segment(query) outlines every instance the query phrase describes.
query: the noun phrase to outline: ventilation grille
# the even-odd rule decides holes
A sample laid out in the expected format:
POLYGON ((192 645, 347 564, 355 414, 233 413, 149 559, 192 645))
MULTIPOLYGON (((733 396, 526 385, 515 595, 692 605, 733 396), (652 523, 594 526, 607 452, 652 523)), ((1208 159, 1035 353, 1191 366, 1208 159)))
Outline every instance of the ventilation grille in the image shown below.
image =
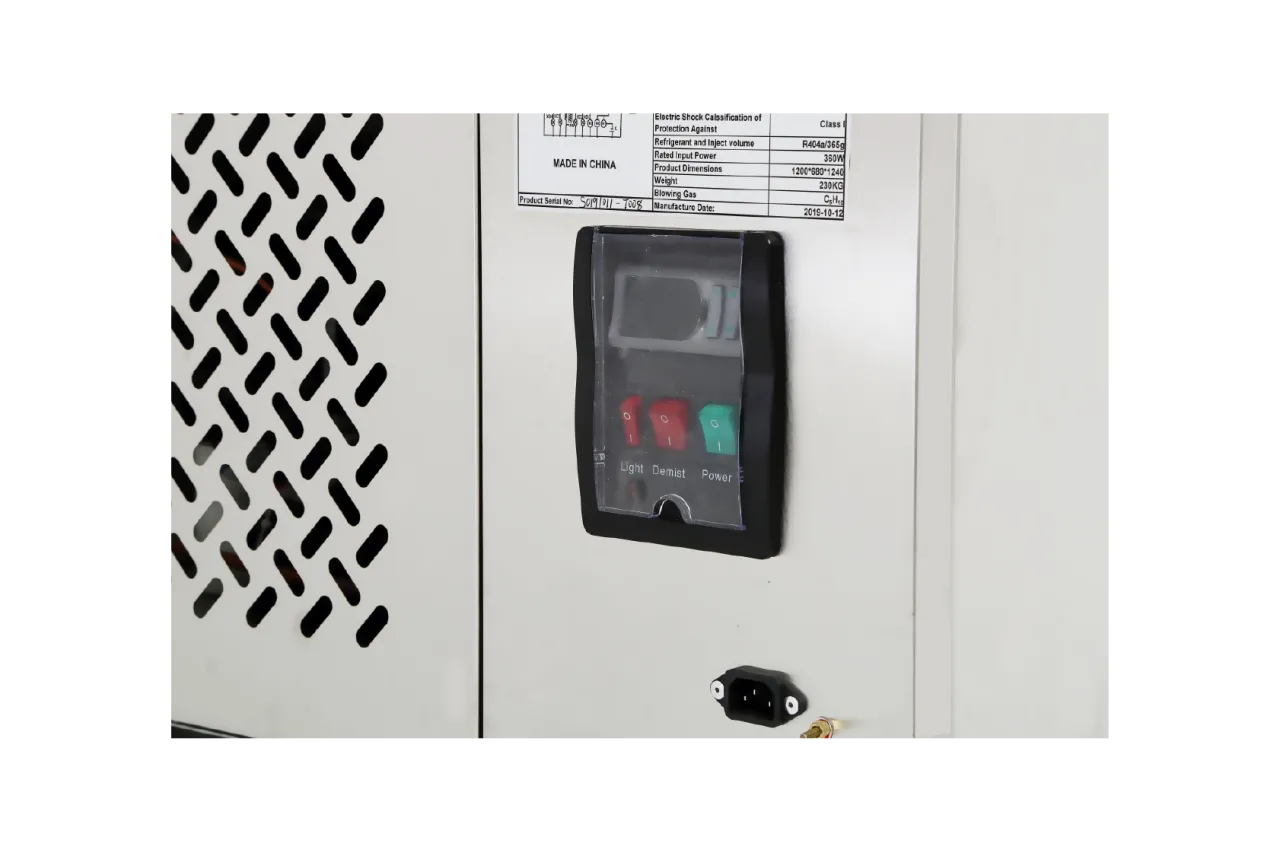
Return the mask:
POLYGON ((384 125, 380 115, 200 115, 171 156, 171 180, 177 191, 170 248, 175 267, 171 325, 178 346, 171 383, 172 406, 186 428, 175 430, 171 471, 176 500, 190 505, 191 513, 175 511, 171 545, 174 560, 189 584, 192 613, 202 619, 216 608, 238 606, 226 592, 243 589, 245 631, 275 619, 292 619, 305 639, 320 633, 336 608, 353 608, 358 615, 353 640, 367 648, 388 624, 388 607, 363 595, 362 574, 376 562, 392 532, 366 509, 377 502, 364 500, 393 450, 377 440, 379 392, 389 380, 386 366, 361 354, 361 341, 374 330, 388 290, 360 251, 387 211, 381 198, 362 196, 348 169, 369 154, 384 125), (192 176, 214 177, 201 187, 192 176))

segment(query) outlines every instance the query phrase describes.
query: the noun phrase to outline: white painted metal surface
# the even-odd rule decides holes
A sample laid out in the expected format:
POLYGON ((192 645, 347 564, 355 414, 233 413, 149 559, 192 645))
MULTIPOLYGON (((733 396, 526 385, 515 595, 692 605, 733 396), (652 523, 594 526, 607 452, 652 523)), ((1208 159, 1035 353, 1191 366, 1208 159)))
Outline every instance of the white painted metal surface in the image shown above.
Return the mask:
POLYGON ((299 141, 312 116, 272 115, 265 133, 246 155, 240 144, 255 117, 218 115, 203 142, 187 145, 196 115, 175 116, 172 156, 191 187, 172 190, 173 234, 193 260, 188 273, 173 264, 172 303, 194 342, 189 350, 173 337, 172 380, 196 413, 193 426, 172 414, 172 455, 195 487, 194 501, 173 486, 173 530, 191 555, 196 575, 189 578, 175 558, 172 571, 172 719, 253 736, 474 736, 477 729, 477 456, 475 116, 390 116, 365 157, 355 141, 369 117, 329 115, 311 150, 299 141), (357 640, 358 631, 379 605, 387 609, 388 623, 365 648, 357 640), (258 471, 248 471, 246 456, 267 429, 278 441, 258 471), (378 197, 386 210, 362 244, 353 234, 358 219, 378 197), (310 559, 302 556, 303 540, 323 516, 334 529, 310 559), (256 550, 247 543, 249 531, 267 508, 280 520, 256 550), (362 326, 357 307, 376 280, 385 283, 385 298, 362 326), (307 320, 298 307, 318 277, 326 278, 329 292, 307 320), (312 398, 303 400, 299 387, 322 356, 330 372, 312 398), (357 471, 378 444, 387 449, 386 463, 366 486, 357 471), (332 452, 309 480, 301 474, 304 459, 322 437, 332 452), (202 543, 193 533, 198 519, 215 500, 224 515, 202 543), (221 360, 203 388, 195 388, 191 374, 212 347, 221 360), (273 354, 274 369, 254 394, 245 381, 265 352, 273 354), (277 594, 274 606, 252 628, 246 613, 268 586, 277 594), (379 525, 388 532, 386 545, 365 567, 360 548, 379 525), (243 409, 249 426, 241 433, 218 398, 224 386, 243 409), (218 286, 197 311, 191 295, 209 269, 218 272, 218 286), (385 365, 386 380, 362 406, 360 387, 375 364, 385 365), (299 233, 299 222, 319 195, 328 207, 309 236, 299 233), (241 587, 219 551, 224 540, 239 554, 248 579, 241 587), (329 569, 338 558, 360 594, 351 605, 329 569), (270 210, 249 237, 244 219, 262 193, 270 197, 270 210), (201 619, 193 611, 194 602, 215 578, 223 592, 201 619), (295 412, 303 432, 295 439, 272 401, 278 392, 295 412), (223 437, 201 465, 192 452, 215 423, 223 437), (324 243, 334 239, 356 268, 348 284, 324 243), (245 301, 264 273, 272 277, 270 291, 251 317, 245 301), (355 347, 355 358, 344 357, 325 326, 335 319, 355 347), (301 271, 295 281, 270 244, 273 233, 296 258, 301 271), (306 638, 307 615, 323 596, 333 612, 306 638), (223 481, 223 464, 241 481, 249 501, 242 510, 223 481), (273 480, 281 471, 303 505, 296 518, 273 480), (245 353, 238 353, 217 318, 223 311, 245 336, 245 353), (330 489, 333 479, 348 493, 360 516, 348 520, 330 489), (220 230, 244 259, 239 276, 214 237, 220 230), (203 225, 189 219, 207 190, 217 203, 203 225), (239 194, 214 164, 219 150, 244 185, 239 194), (328 410, 336 399, 360 433, 340 429, 328 410), (297 596, 275 562, 278 549, 296 569, 297 596), (296 361, 272 324, 287 325, 301 348, 296 361), (276 176, 268 162, 277 156, 296 184, 276 176))
POLYGON ((846 219, 844 223, 517 209, 515 116, 484 116, 481 121, 483 284, 485 736, 796 736, 811 720, 803 719, 773 730, 728 721, 708 693, 709 681, 728 667, 745 664, 784 670, 808 696, 809 713, 848 721, 841 736, 911 736, 913 715, 913 554, 917 252, 921 127, 919 116, 861 116, 851 118, 846 219), (573 441, 574 342, 570 296, 575 232, 592 223, 664 228, 774 229, 786 239, 791 413, 788 493, 783 554, 765 562, 586 536, 581 527, 573 441))
POLYGON ((941 737, 951 735, 952 709, 952 487, 954 343, 954 299, 957 217, 959 116, 953 115, 930 115, 923 118, 922 143, 918 334, 915 589, 915 731, 916 737, 941 737))
POLYGON ((954 735, 959 736, 1104 736, 1108 733, 1107 593, 1107 120, 1105 116, 962 116, 961 124, 955 344, 954 525, 954 735))

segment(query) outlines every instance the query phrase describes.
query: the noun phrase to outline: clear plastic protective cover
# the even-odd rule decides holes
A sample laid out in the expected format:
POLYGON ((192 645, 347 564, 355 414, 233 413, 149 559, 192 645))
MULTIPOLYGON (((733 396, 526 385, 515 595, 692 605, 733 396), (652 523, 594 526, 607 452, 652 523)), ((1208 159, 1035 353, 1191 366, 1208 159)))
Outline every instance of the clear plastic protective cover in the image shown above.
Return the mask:
POLYGON ((740 300, 743 241, 737 237, 595 233, 592 256, 592 310, 596 356, 593 419, 596 498, 599 510, 645 517, 660 515, 687 523, 734 529, 742 529, 739 451, 743 370, 740 300))

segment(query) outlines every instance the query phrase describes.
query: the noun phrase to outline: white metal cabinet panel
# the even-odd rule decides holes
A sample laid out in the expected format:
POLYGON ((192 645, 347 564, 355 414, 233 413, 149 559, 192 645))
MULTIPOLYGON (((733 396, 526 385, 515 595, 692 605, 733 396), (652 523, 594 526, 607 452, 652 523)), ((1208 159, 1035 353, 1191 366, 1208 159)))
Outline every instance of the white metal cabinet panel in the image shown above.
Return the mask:
POLYGON ((471 736, 477 732, 478 619, 475 116, 389 116, 366 153, 361 133, 370 117, 329 115, 308 151, 305 130, 315 118, 272 114, 262 138, 252 145, 254 115, 217 115, 202 142, 190 133, 202 118, 189 114, 173 118, 173 237, 192 260, 189 273, 173 262, 172 305, 194 342, 189 350, 174 334, 172 381, 196 416, 189 426, 174 406, 171 455, 196 490, 192 502, 173 485, 173 532, 190 554, 194 578, 172 560, 172 718, 251 736, 471 736), (387 609, 388 623, 365 648, 356 640, 361 627, 379 605, 387 609), (193 534, 198 519, 214 501, 222 505, 222 518, 202 543, 193 534), (259 469, 250 472, 245 458, 267 430, 277 443, 259 469), (249 531, 268 508, 279 521, 256 549, 249 548, 249 531), (302 556, 303 542, 325 517, 333 530, 310 558, 302 556), (195 387, 192 373, 212 347, 221 360, 202 388, 195 387), (353 605, 330 573, 333 558, 342 563, 360 597, 353 605), (247 614, 267 587, 275 591, 276 603, 253 628, 247 614), (330 454, 309 479, 300 470, 318 442, 329 441, 330 454), (242 560, 248 584, 241 587, 219 550, 225 540, 242 560), (224 386, 243 410, 248 427, 241 433, 218 397, 224 386), (328 292, 306 320, 298 307, 322 276, 328 292), (306 615, 325 597, 333 609, 308 639, 306 615), (264 353, 275 365, 254 394, 245 385, 264 353), (223 436, 201 465, 194 448, 215 424, 223 436), (327 360, 327 376, 308 400, 302 387, 320 359, 327 360), (367 483, 359 472, 378 446, 386 449, 386 462, 367 483), (278 393, 295 413, 302 435, 295 439, 273 401, 278 393), (211 581, 223 590, 201 619, 192 610, 211 581), (386 210, 365 237, 357 223, 377 198, 386 210), (224 480, 223 465, 243 486, 249 505, 241 509, 224 480), (210 269, 219 277, 205 304, 191 298, 210 269), (388 532, 386 545, 370 561, 366 544, 380 526, 388 532), (326 208, 310 232, 300 222, 319 196, 326 208), (215 204, 203 225, 192 215, 208 191, 215 204), (357 430, 341 428, 329 410, 336 399, 357 430), (264 194, 271 206, 255 229, 250 212, 264 194), (357 317, 369 309, 376 281, 386 294, 362 325, 357 317), (243 334, 245 353, 238 353, 226 329, 232 324, 243 334), (243 259, 242 275, 226 257, 228 242, 243 259), (296 518, 284 497, 291 487, 302 505, 296 518), (295 567, 291 578, 277 566, 277 550, 295 567), (359 512, 343 511, 337 482, 359 512), (282 245, 301 268, 292 279, 282 245), (338 246, 355 270, 344 276, 338 246), (248 295, 257 288, 263 299, 255 311, 248 295), (277 471, 289 486, 276 487, 277 471))
POLYGON ((1107 121, 1104 116, 965 116, 961 118, 956 314, 954 489, 954 733, 958 736, 1103 736, 1107 731, 1107 121))
POLYGON ((848 719, 850 736, 909 736, 912 731, 912 593, 915 324, 920 118, 916 116, 851 118, 845 223, 530 209, 516 207, 516 119, 508 115, 481 118, 484 522, 485 736, 795 736, 808 719, 775 730, 728 721, 708 693, 710 679, 732 666, 746 664, 786 670, 809 699, 811 713, 848 719), (581 525, 573 430, 575 355, 571 294, 574 239, 578 228, 595 223, 652 227, 778 230, 786 240, 791 424, 785 529, 782 555, 765 562, 585 535, 581 525))
POLYGON ((959 116, 953 115, 925 115, 922 125, 921 196, 918 302, 915 605, 915 736, 920 737, 950 736, 952 725, 952 601, 951 580, 953 497, 952 492, 954 339, 954 304, 959 116))

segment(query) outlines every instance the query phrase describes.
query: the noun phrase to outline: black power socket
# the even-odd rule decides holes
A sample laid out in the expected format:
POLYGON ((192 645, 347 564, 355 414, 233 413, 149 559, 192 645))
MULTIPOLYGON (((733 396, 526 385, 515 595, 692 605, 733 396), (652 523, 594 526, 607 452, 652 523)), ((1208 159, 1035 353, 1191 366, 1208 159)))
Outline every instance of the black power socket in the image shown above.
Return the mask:
POLYGON ((751 666, 739 666, 730 669, 711 682, 712 697, 721 705, 728 719, 757 725, 775 727, 788 722, 805 711, 807 703, 805 698, 784 673, 751 666))

